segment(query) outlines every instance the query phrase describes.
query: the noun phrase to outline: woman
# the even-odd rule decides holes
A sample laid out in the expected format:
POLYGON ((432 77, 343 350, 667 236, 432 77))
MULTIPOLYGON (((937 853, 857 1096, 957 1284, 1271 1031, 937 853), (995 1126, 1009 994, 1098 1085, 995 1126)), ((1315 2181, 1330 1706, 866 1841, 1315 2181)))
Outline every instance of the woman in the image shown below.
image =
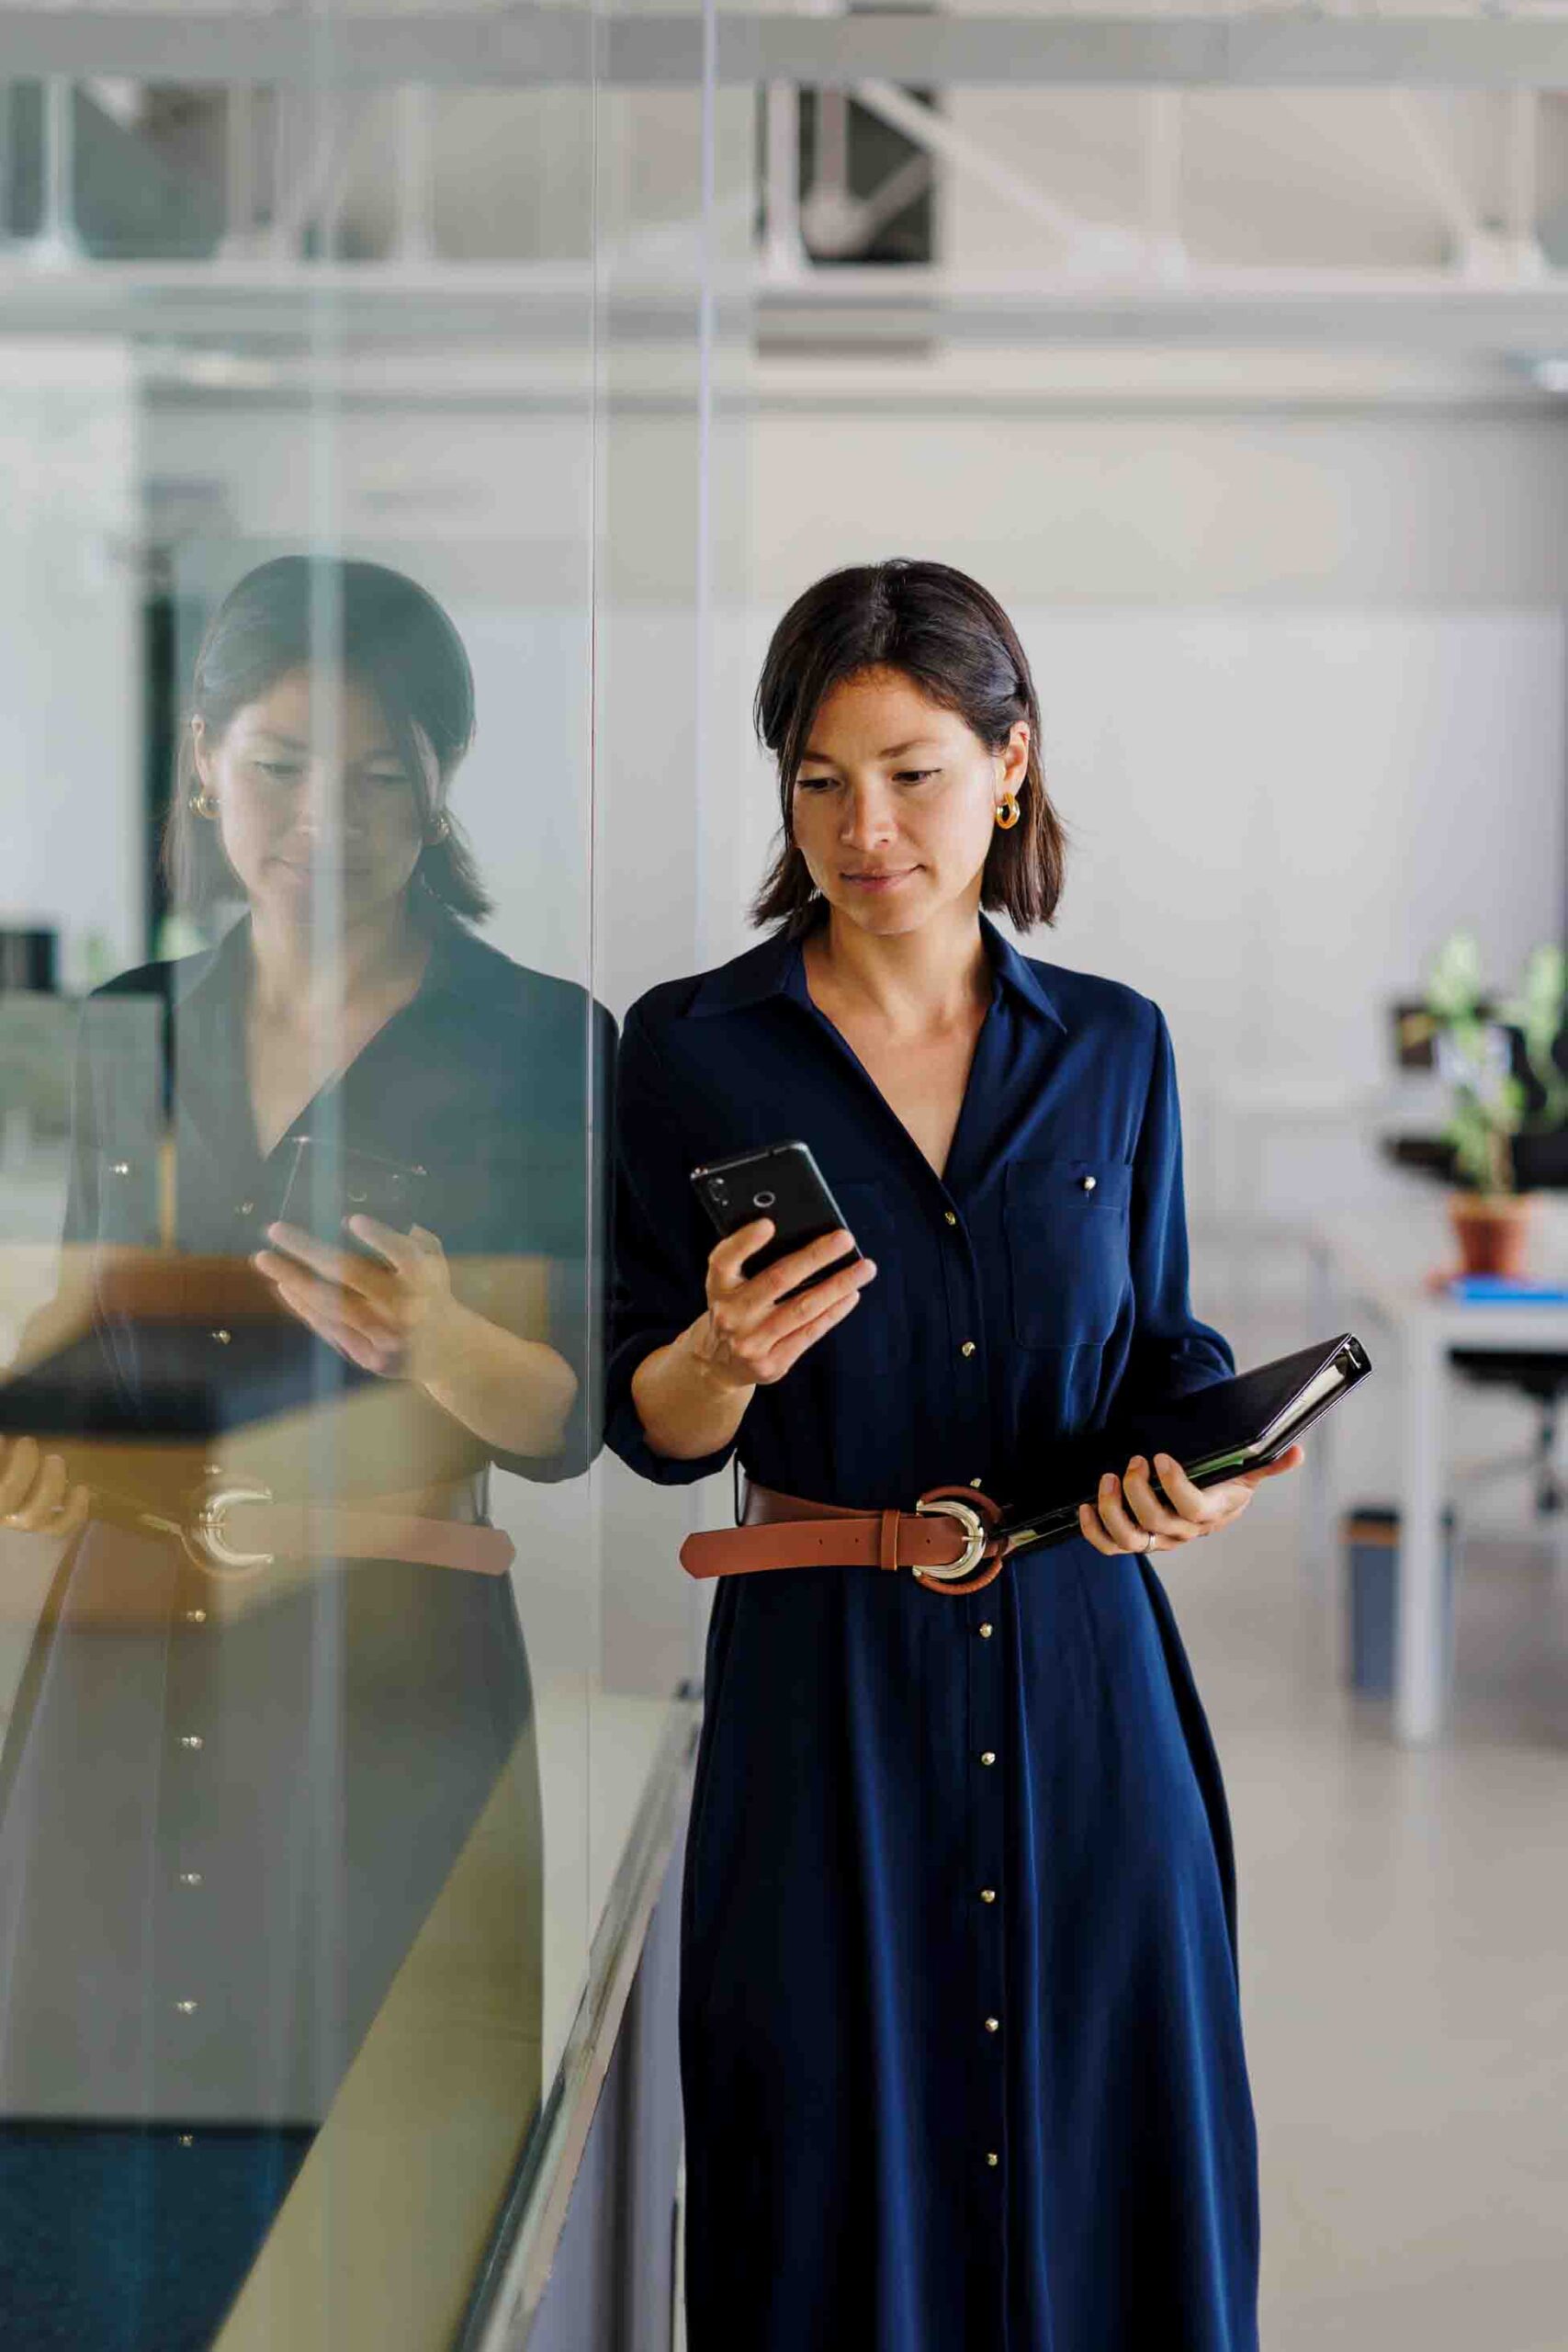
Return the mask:
MULTIPOLYGON (((1265 1471, 1201 1492, 1159 1456, 1130 1463, 1067 1545, 1010 1564, 983 1591, 942 1597, 905 1576, 816 1563, 725 1577, 716 1586, 683 1895, 682 2055, 688 2135, 687 2298, 691 2352, 850 2345, 877 2352, 1238 2352, 1256 2344, 1256 2147, 1238 2014, 1231 1841, 1219 1769, 1167 1599, 1149 1560, 1235 1521, 1265 1471)), ((627 1015, 619 1064, 617 1259, 606 1437, 632 1467, 665 1485, 705 1477, 737 1455, 751 1483, 747 1521, 800 1515, 790 1498, 865 1511, 900 1508, 944 1482, 1023 1504, 1054 1438, 1230 1374, 1230 1349, 1190 1311, 1176 1086, 1168 1028, 1156 1005, 1123 984, 1024 958, 981 910, 1049 922, 1063 885, 1063 834, 1042 784, 1036 695, 1018 638, 993 597, 945 565, 896 561, 836 572, 802 595, 773 633, 757 697, 758 731, 778 761, 784 842, 751 912, 770 937, 713 973, 653 988, 627 1015), (694 1164, 790 1136, 808 1140, 864 1256, 791 1300, 783 1295, 845 1253, 842 1230, 747 1276, 766 1217, 709 1249, 687 1180, 694 1164)))
MULTIPOLYGON (((216 614, 198 655, 167 851, 178 895, 198 908, 241 898, 244 913, 211 952, 126 974, 88 1005, 78 1075, 66 1236, 85 1280, 29 1335, 29 1374, 0 1395, 0 1429, 47 1427, 51 1408, 89 1442, 57 1449, 29 1434, 0 1447, 0 1500, 8 1526, 72 1535, 12 1722, 0 1794, 0 2298, 7 2341, 190 2348, 209 2343, 386 1991, 487 1804, 509 1809, 503 1857, 518 1943, 511 2030, 537 2069, 539 1823, 530 1684, 502 1533, 487 1523, 490 1464, 540 1481, 575 1476, 590 1457, 586 1072, 606 1063, 612 1033, 579 989, 517 966, 473 935, 489 905, 446 803, 474 724, 469 663, 447 615, 408 578, 372 564, 287 558, 251 572, 216 614)), ((446 1964, 484 1942, 479 1912, 445 1926, 446 1964)))

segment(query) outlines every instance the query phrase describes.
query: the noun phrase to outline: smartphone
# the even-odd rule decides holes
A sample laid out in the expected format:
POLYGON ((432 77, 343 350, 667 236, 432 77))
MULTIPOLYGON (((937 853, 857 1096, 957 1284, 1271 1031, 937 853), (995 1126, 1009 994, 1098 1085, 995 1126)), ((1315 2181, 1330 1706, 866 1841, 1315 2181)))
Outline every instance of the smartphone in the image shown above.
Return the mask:
MULTIPOLYGON (((775 1232, 743 1261, 748 1278, 823 1235, 848 1225, 807 1143, 792 1138, 693 1169, 690 1179, 705 1209, 722 1237, 760 1217, 771 1217, 775 1232)), ((781 1295, 792 1298, 863 1255, 856 1246, 781 1295)))
POLYGON ((346 1228, 345 1220, 353 1215, 367 1215, 404 1234, 418 1218, 425 1169, 336 1145, 306 1134, 295 1139, 294 1153, 278 1216, 326 1242, 382 1262, 378 1253, 346 1228))

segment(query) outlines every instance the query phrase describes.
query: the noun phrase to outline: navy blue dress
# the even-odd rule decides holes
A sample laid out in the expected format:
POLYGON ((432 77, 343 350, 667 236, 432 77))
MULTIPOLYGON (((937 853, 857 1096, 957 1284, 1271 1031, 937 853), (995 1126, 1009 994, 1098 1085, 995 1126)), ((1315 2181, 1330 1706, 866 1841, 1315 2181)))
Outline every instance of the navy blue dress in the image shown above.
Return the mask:
MULTIPOLYGON (((542 1828, 530 1674, 513 1580, 398 1560, 284 1563, 244 1587, 251 1606, 232 1613, 174 1542, 96 1519, 61 1563, 0 1758, 0 2344, 38 2352, 193 2352, 211 2340, 339 2084, 482 1809, 505 1781, 507 1850, 492 1857, 482 1899, 514 1905, 513 2024, 536 2032, 543 1955, 542 1828)), ((477 1476, 490 1461, 539 1484, 581 1475, 598 1443, 593 1377, 604 1185, 589 1182, 588 1136, 615 1043, 608 1015, 572 985, 516 965, 444 913, 426 910, 432 952, 419 989, 265 1153, 255 1132, 243 1055, 249 922, 200 956, 129 972, 89 1001, 83 1026, 64 1238, 107 1264, 164 1239, 192 1260, 243 1261, 281 1208, 295 1138, 309 1131, 423 1170, 418 1216, 443 1238, 461 1296, 504 1321, 507 1266, 519 1258, 547 1267, 550 1337, 580 1372, 579 1399, 558 1453, 534 1458, 483 1444, 412 1385, 361 1374, 290 1317, 220 1324, 111 1305, 100 1283, 92 1334, 64 1357, 86 1427, 124 1434, 123 1483, 179 1489, 209 1447, 288 1497, 355 1498, 477 1476), (173 1232, 164 1235, 160 1144, 173 1134, 173 1232)), ((449 1947, 489 1951, 481 1916, 452 1913, 449 1947)), ((172 1293, 179 1260, 154 1261, 172 1293)))
MULTIPOLYGON (((716 1589, 682 1904, 682 2062, 688 2135, 687 2299, 690 2352, 1251 2352, 1257 2342, 1258 2154, 1239 2016, 1233 1849, 1219 1765, 1166 1593, 1147 1559, 1103 1555, 1081 1538, 1012 1563, 980 1594, 946 1599, 899 1575, 810 1566, 720 1581, 716 1589)), ((1228 1345, 1190 1310, 1178 1100, 1169 1034, 1158 1007, 1126 985, 1026 958, 982 917, 994 984, 944 1176, 939 1179, 843 1037, 809 999, 799 943, 777 933, 716 971, 649 990, 625 1024, 618 1077, 616 1252, 606 1441, 634 1469, 665 1485, 704 1477, 731 1456, 767 1485, 842 1504, 910 1506, 926 1487, 976 1480, 1003 1502, 1023 1501, 1047 1472, 1053 1441, 1102 1421, 1111 1404, 1183 1394, 1234 1369, 1228 1345), (735 1447, 681 1463, 647 1447, 628 1392, 635 1365, 701 1312, 710 1238, 686 1179, 694 1162, 793 1135, 809 1141, 877 1275, 852 1313, 750 1405, 735 1447)))

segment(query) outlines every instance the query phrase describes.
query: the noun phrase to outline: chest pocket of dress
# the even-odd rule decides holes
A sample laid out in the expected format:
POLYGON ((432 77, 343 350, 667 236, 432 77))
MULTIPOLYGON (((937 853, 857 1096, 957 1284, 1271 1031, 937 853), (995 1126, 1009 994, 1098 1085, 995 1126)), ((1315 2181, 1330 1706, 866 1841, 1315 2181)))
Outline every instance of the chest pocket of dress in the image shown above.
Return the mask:
POLYGON ((1131 1163, 1088 1158, 1034 1158, 1010 1162, 1005 1171, 1004 1213, 1011 1292, 1013 1336, 1022 1345, 1056 1348, 1104 1342, 1111 1335, 1127 1286, 1129 1213, 1133 1171, 1131 1163))

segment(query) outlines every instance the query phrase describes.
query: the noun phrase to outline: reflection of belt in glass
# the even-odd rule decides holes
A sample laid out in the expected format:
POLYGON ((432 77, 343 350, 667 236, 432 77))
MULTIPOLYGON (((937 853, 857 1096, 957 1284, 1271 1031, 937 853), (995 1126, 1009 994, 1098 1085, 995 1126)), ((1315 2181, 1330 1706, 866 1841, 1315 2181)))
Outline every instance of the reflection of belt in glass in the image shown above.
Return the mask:
POLYGON ((934 1486, 919 1498, 913 1514, 892 1509, 852 1509, 782 1493, 747 1479, 744 1523, 737 1527, 691 1534, 681 1546, 681 1563, 693 1577, 705 1577, 784 1566, 865 1565, 889 1570, 907 1567, 926 1589, 958 1596, 979 1590, 998 1574, 1003 1557, 988 1530, 1001 1515, 1001 1507, 976 1488, 934 1486))
MULTIPOLYGON (((276 1502, 266 1487, 236 1483, 224 1487, 194 1488, 185 1515, 177 1518, 138 1508, 114 1510, 103 1514, 177 1539, 195 1566, 212 1576, 231 1580, 259 1575, 280 1559, 389 1559, 495 1576, 505 1573, 516 1555, 511 1538, 495 1527, 384 1510, 299 1502, 276 1502)), ((94 1495, 96 1514, 106 1498, 94 1495)))

